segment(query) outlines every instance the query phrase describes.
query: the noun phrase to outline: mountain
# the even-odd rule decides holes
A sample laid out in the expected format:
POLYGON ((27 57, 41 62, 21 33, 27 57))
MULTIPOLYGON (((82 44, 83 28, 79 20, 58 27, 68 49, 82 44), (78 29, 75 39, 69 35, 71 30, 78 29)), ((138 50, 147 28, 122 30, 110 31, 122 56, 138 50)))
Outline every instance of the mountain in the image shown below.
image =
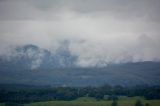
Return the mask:
POLYGON ((94 86, 103 84, 107 83, 113 85, 122 85, 126 86, 143 85, 145 84, 150 85, 160 85, 160 62, 139 62, 135 63, 115 64, 110 64, 106 67, 89 67, 85 68, 76 66, 76 62, 78 57, 76 56, 71 55, 71 54, 67 45, 68 44, 64 44, 57 49, 57 51, 53 53, 45 49, 37 47, 38 46, 32 45, 27 45, 15 48, 14 55, 9 57, 9 59, 8 59, 4 57, 0 57, 0 83, 7 84, 7 83, 14 84, 25 84, 40 85, 63 86, 81 86, 94 85, 94 86))
POLYGON ((76 56, 72 56, 70 53, 69 49, 68 49, 67 45, 63 45, 63 48, 61 47, 57 49, 55 53, 51 53, 51 52, 45 49, 37 47, 38 46, 32 45, 26 45, 19 47, 15 48, 15 50, 11 56, 9 56, 9 59, 3 58, 5 57, 0 57, 0 61, 1 67, 0 67, 1 69, 6 68, 10 68, 18 70, 27 69, 27 70, 32 69, 32 70, 37 69, 51 69, 56 68, 69 67, 74 66, 74 64, 76 60, 76 56), (7 67, 2 67, 5 65, 7 67))

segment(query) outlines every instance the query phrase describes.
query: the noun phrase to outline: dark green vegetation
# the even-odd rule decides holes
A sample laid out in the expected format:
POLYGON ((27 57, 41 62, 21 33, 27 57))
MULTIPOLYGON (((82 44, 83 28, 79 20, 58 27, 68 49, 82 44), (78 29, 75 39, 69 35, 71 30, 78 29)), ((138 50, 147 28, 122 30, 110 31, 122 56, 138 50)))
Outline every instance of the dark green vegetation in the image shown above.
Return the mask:
POLYGON ((15 103, 9 102, 5 102, 7 103, 3 103, 2 106, 25 106, 22 104, 15 103))
POLYGON ((140 100, 137 100, 135 104, 135 106, 142 106, 142 104, 140 100))
POLYGON ((113 103, 112 101, 111 106, 118 106, 117 100, 113 100, 113 103))
MULTIPOLYGON (((115 101, 119 99, 122 100, 127 100, 129 96, 130 97, 140 96, 146 98, 144 99, 151 100, 160 99, 160 87, 158 86, 151 86, 153 87, 145 86, 126 87, 118 86, 112 86, 105 84, 107 85, 105 85, 98 87, 90 87, 92 86, 86 87, 54 87, 56 88, 48 87, 31 87, 30 89, 28 88, 23 87, 18 89, 19 88, 11 89, 4 89, 4 88, 0 90, 0 102, 2 103, 6 102, 25 103, 35 102, 50 101, 70 101, 74 100, 79 101, 78 98, 83 97, 91 97, 93 98, 92 101, 110 100, 114 100, 115 101)), ((82 100, 82 99, 83 98, 79 99, 82 100)))

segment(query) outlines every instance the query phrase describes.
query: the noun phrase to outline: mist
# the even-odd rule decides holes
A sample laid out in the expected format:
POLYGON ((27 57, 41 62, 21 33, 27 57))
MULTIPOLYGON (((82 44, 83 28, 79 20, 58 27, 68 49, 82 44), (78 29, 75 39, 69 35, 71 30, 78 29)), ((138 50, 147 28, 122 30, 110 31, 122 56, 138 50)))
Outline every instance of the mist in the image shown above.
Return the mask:
MULTIPOLYGON (((44 49, 48 50, 53 53, 60 47, 63 41, 68 41, 68 48, 71 54, 78 57, 76 64, 79 66, 87 67, 90 66, 106 66, 111 63, 117 64, 118 63, 136 62, 149 61, 160 61, 160 31, 159 29, 160 25, 159 4, 160 4, 159 0, 116 0, 81 0, 77 1, 71 0, 66 1, 64 0, 26 0, 28 1, 20 0, 0 0, 0 55, 3 56, 14 55, 13 50, 18 46, 32 44, 44 49)), ((39 64, 40 61, 38 57, 32 64, 39 64)))

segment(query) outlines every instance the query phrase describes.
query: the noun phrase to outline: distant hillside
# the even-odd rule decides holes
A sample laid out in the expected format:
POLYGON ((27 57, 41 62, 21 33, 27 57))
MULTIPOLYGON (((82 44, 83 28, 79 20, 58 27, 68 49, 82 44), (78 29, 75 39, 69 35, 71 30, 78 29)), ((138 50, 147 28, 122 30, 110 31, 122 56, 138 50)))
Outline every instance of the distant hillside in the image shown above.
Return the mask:
POLYGON ((92 67, 84 68, 76 66, 75 63, 77 61, 77 57, 76 56, 72 56, 67 47, 67 45, 65 44, 66 46, 62 46, 62 48, 60 48, 54 53, 52 53, 45 49, 40 48, 34 45, 26 45, 21 47, 17 47, 15 50, 15 55, 12 56, 7 59, 4 57, 0 57, 0 83, 6 83, 29 84, 43 85, 62 86, 77 86, 96 85, 100 85, 106 83, 113 85, 127 85, 125 86, 132 85, 140 85, 144 84, 153 85, 160 85, 160 62, 139 62, 135 63, 117 64, 111 64, 106 67, 100 68, 96 67, 92 67))
POLYGON ((76 61, 76 56, 72 56, 69 51, 67 45, 63 44, 64 46, 59 48, 55 53, 51 53, 51 52, 45 49, 37 47, 38 46, 32 45, 27 45, 20 47, 15 48, 15 51, 13 51, 12 55, 11 55, 8 57, 1 56, 0 59, 0 63, 1 67, 0 67, 1 69, 5 68, 9 68, 9 70, 12 69, 10 68, 19 70, 23 69, 39 69, 48 69, 64 67, 69 67, 74 66, 74 62, 76 61))

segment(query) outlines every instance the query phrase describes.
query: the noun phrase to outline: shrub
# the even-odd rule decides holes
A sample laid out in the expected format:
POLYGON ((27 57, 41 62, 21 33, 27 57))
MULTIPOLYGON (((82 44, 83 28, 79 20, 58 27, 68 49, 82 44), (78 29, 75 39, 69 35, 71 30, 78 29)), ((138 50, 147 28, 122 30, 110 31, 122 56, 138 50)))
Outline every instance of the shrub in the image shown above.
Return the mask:
POLYGON ((23 106, 25 105, 15 103, 9 102, 8 102, 3 105, 5 106, 23 106))
POLYGON ((112 104, 111 102, 111 106, 118 106, 118 104, 116 100, 113 100, 112 104))
POLYGON ((143 106, 140 100, 137 100, 135 104, 135 106, 143 106))

